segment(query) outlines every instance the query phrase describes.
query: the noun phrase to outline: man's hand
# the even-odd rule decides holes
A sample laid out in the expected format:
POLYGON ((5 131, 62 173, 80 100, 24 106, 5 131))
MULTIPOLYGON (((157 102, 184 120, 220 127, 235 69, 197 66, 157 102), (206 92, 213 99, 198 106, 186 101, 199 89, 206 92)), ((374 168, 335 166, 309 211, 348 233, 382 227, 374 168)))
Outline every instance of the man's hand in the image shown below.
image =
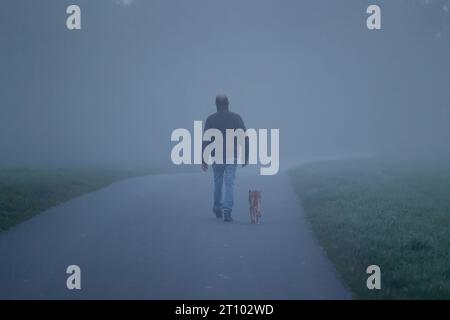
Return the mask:
POLYGON ((205 173, 208 169, 208 164, 204 163, 202 165, 202 169, 205 173))

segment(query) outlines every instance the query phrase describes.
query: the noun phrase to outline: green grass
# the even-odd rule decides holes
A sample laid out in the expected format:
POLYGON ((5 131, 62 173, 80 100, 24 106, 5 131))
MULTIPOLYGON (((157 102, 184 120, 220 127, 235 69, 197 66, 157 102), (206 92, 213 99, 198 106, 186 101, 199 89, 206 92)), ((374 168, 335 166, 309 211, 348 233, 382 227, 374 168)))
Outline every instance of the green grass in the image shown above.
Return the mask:
POLYGON ((135 174, 128 172, 96 171, 86 171, 58 169, 45 170, 39 169, 2 169, 0 172, 0 232, 8 229, 17 224, 30 218, 40 212, 46 209, 86 193, 91 192, 106 186, 118 180, 133 176, 135 174))
POLYGON ((450 299, 450 167, 435 164, 407 165, 400 163, 377 160, 351 160, 317 163, 298 168, 290 172, 291 178, 314 231, 329 257, 343 280, 354 293, 356 298, 369 299, 450 299), (366 267, 373 264, 380 265, 382 290, 368 290, 366 286, 366 267))

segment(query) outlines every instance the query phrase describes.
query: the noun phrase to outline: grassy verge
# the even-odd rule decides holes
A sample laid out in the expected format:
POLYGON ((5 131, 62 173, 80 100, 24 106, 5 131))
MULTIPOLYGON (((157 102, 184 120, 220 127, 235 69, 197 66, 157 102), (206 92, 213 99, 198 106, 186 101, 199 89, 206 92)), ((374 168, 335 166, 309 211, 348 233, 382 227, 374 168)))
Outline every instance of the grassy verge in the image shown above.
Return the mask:
POLYGON ((82 171, 58 169, 54 170, 14 169, 4 169, 0 171, 0 232, 6 230, 48 208, 86 193, 94 191, 110 184, 118 180, 133 176, 134 174, 126 172, 121 173, 106 171, 82 171))
POLYGON ((352 160, 317 163, 298 168, 290 172, 293 183, 315 233, 343 279, 355 294, 356 298, 371 299, 450 299, 450 166, 426 165, 411 165, 373 160, 352 160), (367 267, 373 264, 380 265, 382 289, 371 291, 366 288, 366 281, 368 276, 365 272, 367 267))

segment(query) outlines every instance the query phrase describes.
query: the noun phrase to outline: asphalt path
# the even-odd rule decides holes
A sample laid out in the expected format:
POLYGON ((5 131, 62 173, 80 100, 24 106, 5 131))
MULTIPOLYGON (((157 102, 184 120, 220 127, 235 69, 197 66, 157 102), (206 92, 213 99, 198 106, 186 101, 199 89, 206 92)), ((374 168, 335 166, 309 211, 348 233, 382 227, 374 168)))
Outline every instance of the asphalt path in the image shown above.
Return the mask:
POLYGON ((282 172, 275 176, 260 176, 254 169, 238 169, 235 194, 234 223, 225 223, 212 215, 212 172, 147 176, 118 182, 98 191, 80 197, 50 209, 0 235, 0 299, 349 299, 351 295, 338 278, 332 265, 317 242, 286 174, 282 172), (247 199, 249 188, 262 190, 262 219, 259 225, 250 224, 247 199), (81 270, 81 290, 68 290, 66 268, 70 265, 78 265, 81 270))

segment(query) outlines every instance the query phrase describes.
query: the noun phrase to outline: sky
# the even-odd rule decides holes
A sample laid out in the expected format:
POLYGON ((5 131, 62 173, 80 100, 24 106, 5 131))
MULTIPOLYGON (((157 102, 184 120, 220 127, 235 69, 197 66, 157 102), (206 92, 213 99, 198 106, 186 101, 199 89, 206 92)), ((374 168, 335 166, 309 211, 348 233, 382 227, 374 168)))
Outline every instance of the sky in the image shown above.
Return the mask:
POLYGON ((180 0, 60 0, 2 0, 0 7, 0 167, 101 167, 131 169, 170 165, 171 132, 178 128, 193 129, 193 120, 203 120, 215 110, 214 99, 217 93, 229 95, 231 110, 240 114, 249 128, 280 128, 280 162, 315 156, 365 152, 386 154, 391 153, 439 157, 448 156, 448 142, 450 135, 450 0, 412 0, 373 1, 353 0, 248 0, 244 1, 180 0), (366 9, 370 3, 382 8, 382 30, 370 31, 366 28, 366 9), (74 3, 81 7, 82 30, 69 31, 66 27, 66 7, 74 3))

